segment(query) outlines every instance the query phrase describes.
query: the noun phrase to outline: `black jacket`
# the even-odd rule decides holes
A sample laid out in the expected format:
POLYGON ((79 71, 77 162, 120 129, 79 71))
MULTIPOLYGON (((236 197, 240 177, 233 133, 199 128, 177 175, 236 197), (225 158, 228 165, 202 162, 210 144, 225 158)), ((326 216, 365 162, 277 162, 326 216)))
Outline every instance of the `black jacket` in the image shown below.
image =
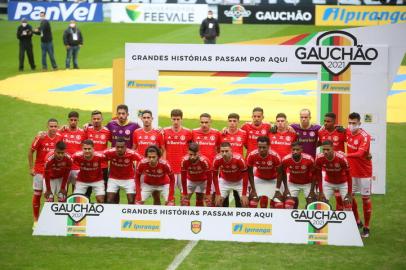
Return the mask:
POLYGON ((214 39, 220 35, 220 31, 219 24, 217 20, 213 18, 207 18, 203 20, 200 27, 200 35, 203 39, 204 36, 206 39, 214 39))
POLYGON ((63 37, 63 41, 65 46, 68 45, 70 46, 83 45, 83 38, 80 30, 76 27, 74 28, 68 27, 64 32, 63 37), (76 33, 77 33, 77 40, 73 40, 73 34, 76 33))
POLYGON ((41 41, 42 42, 47 43, 52 41, 52 33, 50 24, 48 20, 42 20, 39 27, 40 32, 34 32, 34 34, 41 35, 42 32, 41 41))
POLYGON ((32 34, 33 34, 31 25, 27 24, 24 28, 21 24, 17 29, 17 33, 16 34, 18 40, 19 38, 20 43, 32 43, 32 34), (26 35, 23 35, 23 33, 25 30, 26 35))

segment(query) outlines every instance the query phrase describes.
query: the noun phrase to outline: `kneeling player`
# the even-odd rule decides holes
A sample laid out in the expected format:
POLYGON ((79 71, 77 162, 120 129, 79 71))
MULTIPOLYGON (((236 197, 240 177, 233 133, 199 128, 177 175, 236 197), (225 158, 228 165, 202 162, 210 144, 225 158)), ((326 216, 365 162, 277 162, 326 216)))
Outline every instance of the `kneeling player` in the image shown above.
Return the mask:
POLYGON ((92 140, 87 139, 82 142, 82 151, 77 152, 72 156, 73 160, 80 168, 78 174, 74 192, 76 193, 85 195, 89 187, 91 187, 95 194, 96 200, 99 203, 103 203, 105 198, 105 190, 102 169, 102 163, 105 158, 104 154, 94 151, 94 144, 92 140))
POLYGON ((128 204, 134 204, 135 188, 135 179, 134 162, 139 162, 142 158, 142 156, 133 150, 127 149, 126 142, 124 138, 120 137, 116 141, 115 147, 107 150, 103 153, 110 162, 110 166, 108 183, 107 188, 107 203, 116 203, 116 197, 120 188, 125 189, 127 196, 128 204))
POLYGON ((208 159, 204 156, 200 155, 199 150, 199 145, 193 142, 189 144, 189 154, 184 157, 181 163, 182 196, 182 206, 190 206, 190 199, 194 192, 196 195, 196 206, 204 206, 204 200, 206 195, 209 202, 211 201, 210 196, 210 188, 212 181, 212 173, 210 165, 208 159))
POLYGON ((298 196, 301 190, 303 191, 306 198, 306 202, 309 203, 315 200, 315 195, 314 191, 315 181, 313 173, 314 167, 314 163, 313 159, 310 155, 303 153, 303 148, 300 142, 294 142, 291 144, 292 148, 292 153, 284 157, 282 161, 283 175, 282 177, 285 184, 285 191, 286 197, 285 204, 285 208, 291 209, 293 208, 298 209, 298 196), (287 174, 289 171, 289 178, 287 181, 287 174))
POLYGON ((50 152, 45 159, 44 174, 46 190, 44 195, 48 202, 54 202, 55 194, 58 198, 58 202, 65 202, 67 193, 67 182, 68 178, 73 162, 70 156, 65 152, 66 148, 66 144, 62 141, 56 143, 54 152, 50 152))
MULTIPOLYGON (((257 138, 257 149, 248 154, 247 158, 248 172, 250 183, 252 189, 251 194, 252 199, 250 202, 250 208, 256 208, 259 200, 261 208, 267 208, 268 202, 268 198, 271 199, 275 196, 275 191, 280 189, 281 184, 281 161, 279 155, 270 149, 270 139, 264 135, 257 138)), ((270 203, 271 207, 276 207, 272 199, 270 203)))
POLYGON ((151 196, 153 192, 159 192, 159 194, 163 196, 166 201, 166 205, 172 206, 175 205, 174 198, 174 186, 175 182, 174 175, 170 166, 166 160, 161 159, 161 151, 156 145, 149 145, 145 151, 146 158, 143 159, 138 163, 136 171, 136 204, 143 204, 151 196), (143 177, 143 182, 141 185, 141 177, 143 177))
MULTIPOLYGON (((315 163, 316 176, 317 176, 319 183, 319 200, 328 201, 333 196, 336 190, 340 193, 344 203, 344 208, 347 210, 351 210, 351 205, 352 179, 350 175, 348 162, 345 156, 341 153, 333 150, 333 141, 327 140, 322 143, 322 152, 317 157, 315 163), (326 172, 325 181, 322 180, 322 172, 323 168, 326 172)), ((336 209, 340 211, 344 209, 336 209)))
POLYGON ((221 206, 225 198, 234 190, 238 192, 241 198, 241 202, 243 207, 248 207, 248 201, 247 194, 248 178, 247 167, 245 162, 241 155, 232 153, 231 146, 230 142, 223 142, 220 146, 220 153, 215 158, 213 165, 213 180, 216 191, 216 194, 220 194, 221 197, 216 197, 216 205, 221 206))

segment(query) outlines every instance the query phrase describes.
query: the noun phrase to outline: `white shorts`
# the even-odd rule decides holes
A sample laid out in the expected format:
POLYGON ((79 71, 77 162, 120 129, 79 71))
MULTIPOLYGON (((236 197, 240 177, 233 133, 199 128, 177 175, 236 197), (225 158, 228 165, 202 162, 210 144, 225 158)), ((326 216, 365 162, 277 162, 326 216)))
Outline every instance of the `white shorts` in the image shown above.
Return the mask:
POLYGON ((83 194, 85 194, 88 188, 91 187, 96 197, 97 196, 103 196, 105 195, 105 191, 104 180, 101 180, 99 181, 87 183, 87 182, 76 181, 76 183, 74 193, 83 194))
POLYGON ((370 178, 360 178, 352 177, 352 188, 353 188, 352 192, 355 193, 359 193, 362 195, 367 196, 371 195, 371 191, 372 179, 370 178))
POLYGON ((242 179, 238 181, 234 182, 230 181, 227 181, 221 178, 219 178, 219 184, 220 194, 222 198, 226 198, 233 190, 237 191, 239 194, 241 198, 242 195, 242 190, 243 186, 242 179))
POLYGON ((187 186, 188 194, 193 194, 194 192, 199 193, 205 193, 206 191, 206 189, 207 181, 192 181, 188 179, 187 180, 187 186))
POLYGON ((311 183, 305 184, 297 184, 290 182, 288 182, 288 186, 290 193, 292 197, 298 197, 299 194, 302 189, 303 192, 305 197, 308 197, 311 189, 311 183))
POLYGON ((125 190, 127 194, 134 194, 135 192, 135 180, 133 179, 120 180, 116 179, 110 178, 108 179, 107 188, 107 192, 110 193, 117 193, 120 188, 121 188, 125 190))
POLYGON ((348 184, 347 182, 339 184, 333 184, 326 181, 323 181, 323 192, 327 200, 334 196, 336 190, 338 190, 342 198, 343 199, 344 199, 348 192, 348 184))
MULTIPOLYGON (((62 182, 62 178, 58 178, 54 179, 50 179, 50 183, 51 191, 53 195, 58 195, 59 191, 60 193, 62 182)), ((45 183, 44 186, 44 191, 48 190, 47 189, 45 183)))
POLYGON ((44 186, 45 186, 44 178, 42 174, 35 174, 33 177, 33 189, 36 190, 42 191, 44 186))
POLYGON ((256 192, 258 197, 265 196, 271 199, 274 197, 276 189, 276 183, 277 183, 276 179, 266 180, 254 176, 254 181, 256 192))
POLYGON ((168 201, 169 189, 169 184, 161 185, 149 185, 145 183, 144 183, 142 184, 141 185, 141 199, 142 201, 146 201, 152 194, 155 191, 159 191, 166 201, 168 201))
POLYGON ((71 170, 69 176, 68 175, 68 180, 67 182, 72 184, 73 185, 77 184, 76 183, 76 181, 79 171, 80 170, 71 170))

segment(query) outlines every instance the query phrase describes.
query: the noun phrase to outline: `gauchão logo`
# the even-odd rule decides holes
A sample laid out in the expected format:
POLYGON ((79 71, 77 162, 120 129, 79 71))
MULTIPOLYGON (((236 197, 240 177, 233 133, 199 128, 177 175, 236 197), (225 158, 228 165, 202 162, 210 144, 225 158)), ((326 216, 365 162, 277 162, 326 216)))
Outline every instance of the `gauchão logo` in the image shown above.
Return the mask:
POLYGON ((333 31, 325 32, 318 37, 316 41, 316 46, 312 47, 300 47, 296 49, 295 56, 300 60, 302 64, 320 64, 331 73, 335 75, 339 75, 346 71, 351 65, 370 65, 378 56, 378 51, 374 48, 363 48, 363 45, 358 44, 356 37, 347 32, 339 30, 335 30, 333 31), (337 40, 342 40, 345 45, 341 44, 335 44, 337 40))
POLYGON ((104 210, 104 206, 101 204, 94 204, 90 203, 88 198, 86 196, 79 194, 73 194, 68 197, 66 203, 53 203, 51 206, 51 210, 57 215, 66 215, 70 217, 74 222, 79 222, 87 216, 99 216, 104 210))
POLYGON ((241 18, 242 17, 248 17, 251 15, 251 11, 245 9, 243 6, 239 5, 235 5, 231 7, 230 10, 225 10, 224 13, 226 17, 231 17, 235 20, 237 20, 241 18))
POLYGON ((315 229, 320 230, 329 223, 342 223, 346 219, 347 215, 345 212, 331 211, 330 207, 327 203, 321 202, 313 202, 308 205, 306 210, 293 210, 291 213, 291 217, 297 222, 307 222, 311 224, 315 229))

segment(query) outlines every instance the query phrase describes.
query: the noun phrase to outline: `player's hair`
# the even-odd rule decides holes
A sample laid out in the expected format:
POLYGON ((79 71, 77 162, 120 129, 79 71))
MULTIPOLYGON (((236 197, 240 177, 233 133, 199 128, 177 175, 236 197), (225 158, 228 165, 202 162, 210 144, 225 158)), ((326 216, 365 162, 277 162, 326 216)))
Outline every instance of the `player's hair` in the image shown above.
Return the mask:
POLYGON ((54 122, 58 123, 58 120, 54 118, 50 118, 47 122, 47 123, 54 122))
POLYGON ((355 119, 359 121, 361 120, 361 118, 360 114, 356 112, 351 112, 353 113, 349 114, 349 119, 355 119))
POLYGON ((302 148, 303 148, 302 144, 298 141, 295 141, 291 143, 291 147, 294 148, 292 147, 298 146, 302 148))
POLYGON ((66 144, 62 141, 58 141, 55 145, 55 149, 58 150, 65 150, 66 148, 66 144))
POLYGON ((240 118, 240 116, 236 113, 231 113, 228 115, 228 119, 235 119, 239 120, 240 118))
POLYGON ((160 159, 161 155, 161 152, 159 148, 155 145, 151 145, 147 147, 145 151, 145 155, 147 158, 148 153, 156 153, 160 159))
POLYGON ((102 112, 98 110, 95 110, 91 112, 91 114, 92 116, 100 114, 101 116, 102 114, 102 112))
POLYGON ((222 142, 220 146, 221 147, 231 147, 231 146, 230 142, 222 142))
POLYGON ((73 118, 71 117, 79 118, 79 113, 76 111, 72 111, 68 114, 68 118, 73 118))
POLYGON ((285 113, 279 113, 276 115, 276 119, 280 118, 284 118, 286 121, 287 117, 285 113))
POLYGON ((45 12, 44 11, 40 11, 40 15, 43 14, 45 15, 45 12))
POLYGON ((199 151, 199 146, 198 144, 194 142, 190 142, 189 145, 188 149, 193 152, 195 153, 199 151))
POLYGON ((94 146, 94 144, 92 140, 88 139, 82 141, 82 145, 89 145, 94 146))
POLYGON ((183 118, 183 114, 182 110, 178 109, 173 109, 170 114, 171 117, 178 117, 183 118))
POLYGON ((264 112, 263 108, 259 107, 255 107, 252 112, 253 113, 257 112, 261 112, 263 114, 264 112))
POLYGON ((333 146, 333 142, 330 140, 325 140, 324 143, 323 141, 321 145, 323 146, 328 145, 329 146, 333 146))
POLYGON ((120 104, 119 106, 118 104, 116 111, 118 112, 120 110, 125 110, 127 114, 128 112, 128 106, 124 104, 120 104))
POLYGON ((257 139, 258 144, 260 142, 265 142, 268 144, 266 145, 270 145, 270 141, 269 137, 265 136, 259 136, 257 139))
POLYGON ((124 142, 125 143, 126 142, 124 137, 119 137, 116 139, 116 143, 117 143, 120 142, 118 143, 124 142))
POLYGON ((309 114, 309 118, 311 116, 311 112, 308 108, 304 108, 300 110, 300 113, 305 112, 307 112, 309 114))
POLYGON ((206 117, 210 119, 211 119, 211 115, 208 113, 202 113, 199 118, 206 117))
POLYGON ((152 111, 148 110, 143 110, 141 116, 143 116, 143 115, 148 113, 149 114, 150 114, 152 118, 153 113, 152 115, 152 111))
POLYGON ((336 114, 332 112, 329 112, 327 113, 323 116, 331 118, 335 120, 336 118, 336 114))

